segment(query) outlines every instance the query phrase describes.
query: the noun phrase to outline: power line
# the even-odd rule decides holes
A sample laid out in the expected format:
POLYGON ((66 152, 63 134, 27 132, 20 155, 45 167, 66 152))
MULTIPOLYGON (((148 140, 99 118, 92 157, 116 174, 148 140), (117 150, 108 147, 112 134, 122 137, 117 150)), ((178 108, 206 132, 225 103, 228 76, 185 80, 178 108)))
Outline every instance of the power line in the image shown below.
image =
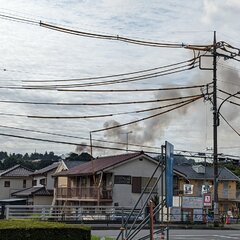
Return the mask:
MULTIPOLYGON (((231 96, 232 94, 228 92, 221 89, 217 89, 218 91, 227 95, 231 96)), ((239 97, 235 95, 231 97, 233 97, 239 99, 240 99, 240 97, 239 97)))
POLYGON ((151 88, 131 89, 62 89, 48 88, 50 89, 44 88, 33 88, 14 86, 0 86, 0 89, 6 89, 25 90, 37 90, 50 91, 69 92, 82 92, 101 93, 108 93, 117 92, 121 93, 134 92, 144 92, 163 91, 180 90, 184 90, 198 88, 202 88, 206 86, 206 84, 202 84, 202 85, 189 86, 185 86, 158 88, 151 88))
MULTIPOLYGON (((172 64, 170 64, 153 68, 147 69, 131 72, 115 74, 102 76, 88 77, 82 78, 64 79, 46 80, 22 80, 22 82, 35 82, 33 83, 40 82, 57 82, 74 81, 78 81, 95 80, 111 78, 120 77, 125 76, 138 74, 143 73, 151 72, 162 69, 167 68, 173 67, 179 65, 186 64, 184 63, 189 63, 191 64, 195 63, 198 58, 199 60, 199 56, 188 60, 183 61, 172 64)), ((150 74, 154 74, 156 73, 152 73, 150 74)), ((189 64, 188 65, 185 66, 189 66, 189 64)), ((158 73, 160 72, 155 72, 158 73)), ((145 76, 144 74, 143 76, 145 76)))
MULTIPOLYGON (((66 134, 62 134, 50 132, 36 130, 23 128, 8 126, 4 125, 0 125, 0 128, 5 128, 10 129, 17 130, 34 133, 47 134, 47 135, 56 136, 72 138, 78 139, 85 140, 89 141, 91 139, 84 137, 80 137, 66 134)), ((94 138, 91 140, 98 142, 107 143, 123 145, 126 145, 126 142, 121 142, 111 141, 95 139, 94 138)), ((138 144, 128 143, 129 146, 140 147, 154 149, 161 149, 160 147, 156 147, 143 145, 138 144)))
POLYGON ((105 92, 103 93, 112 92, 141 92, 158 91, 164 91, 179 90, 192 89, 197 88, 201 88, 205 86, 205 83, 204 85, 186 86, 172 87, 158 88, 140 89, 57 89, 57 91, 72 92, 105 92))
POLYGON ((185 103, 189 101, 190 100, 187 100, 183 101, 175 103, 162 106, 158 107, 151 108, 140 110, 123 112, 106 114, 91 115, 79 116, 43 116, 29 115, 26 117, 31 118, 48 119, 85 119, 96 118, 111 117, 119 115, 134 114, 136 114, 150 111, 154 111, 170 107, 185 103))
POLYGON ((195 101, 203 97, 201 96, 202 97, 197 97, 194 99, 190 100, 186 103, 182 104, 179 106, 173 108, 156 114, 146 117, 133 121, 126 123, 113 126, 109 127, 96 130, 91 131, 91 133, 94 133, 104 131, 110 130, 112 129, 121 127, 129 125, 150 119, 164 114, 177 109, 182 107, 195 101))
POLYGON ((147 41, 129 38, 128 37, 124 37, 117 35, 112 35, 98 34, 89 32, 74 30, 75 29, 66 28, 51 24, 45 23, 40 21, 40 26, 46 28, 57 31, 74 35, 85 37, 102 39, 109 40, 114 40, 135 44, 146 46, 155 47, 176 48, 184 48, 194 50, 203 50, 201 51, 207 50, 209 51, 212 46, 213 45, 189 45, 182 43, 166 43, 147 41))
MULTIPOLYGON (((16 138, 30 140, 37 141, 48 142, 60 144, 69 145, 75 145, 73 146, 81 145, 85 147, 90 147, 90 145, 86 144, 82 144, 70 142, 61 141, 45 139, 32 137, 28 137, 19 135, 11 134, 0 133, 0 136, 3 136, 16 138)), ((126 151, 125 147, 124 149, 115 147, 108 147, 96 145, 92 146, 95 148, 103 149, 114 150, 126 151)), ((129 149, 129 151, 134 152, 138 152, 140 151, 134 150, 129 149)), ((148 150, 148 153, 157 153, 155 152, 149 152, 148 150)))
POLYGON ((41 85, 23 85, 23 87, 34 88, 34 87, 41 88, 65 88, 82 87, 99 86, 116 84, 117 83, 124 83, 138 81, 144 80, 157 77, 164 76, 181 72, 185 71, 190 70, 197 67, 196 65, 192 64, 187 64, 189 65, 178 67, 176 67, 168 70, 164 70, 160 72, 149 74, 142 75, 135 77, 125 78, 112 80, 95 82, 91 82, 80 84, 63 84, 41 85))
POLYGON ((240 133, 231 125, 221 113, 218 114, 222 117, 222 118, 233 131, 239 136, 240 136, 240 133))
POLYGON ((40 105, 47 105, 66 106, 98 106, 117 105, 124 105, 137 104, 154 103, 168 101, 184 99, 192 98, 197 97, 203 96, 200 94, 196 95, 185 96, 172 98, 159 99, 151 100, 127 101, 125 102, 104 102, 86 103, 74 103, 64 102, 66 103, 60 102, 42 102, 24 101, 5 100, 0 100, 1 103, 16 104, 21 104, 40 105))
MULTIPOLYGON (((240 106, 240 104, 234 102, 230 100, 226 100, 226 102, 230 103, 237 106, 240 106)), ((217 98, 220 99, 224 101, 226 99, 219 97, 217 98)))
POLYGON ((22 23, 34 25, 46 28, 52 30, 60 32, 66 33, 83 37, 95 38, 109 40, 113 40, 120 41, 128 43, 141 45, 146 46, 155 47, 176 48, 184 48, 192 50, 204 50, 209 52, 212 47, 212 45, 197 45, 191 44, 177 43, 173 43, 159 42, 142 40, 125 37, 120 36, 118 35, 114 35, 100 34, 89 32, 84 31, 80 31, 68 28, 62 27, 56 25, 35 20, 31 20, 27 18, 17 16, 12 14, 13 15, 5 14, 0 14, 0 18, 11 21, 20 22, 22 23))

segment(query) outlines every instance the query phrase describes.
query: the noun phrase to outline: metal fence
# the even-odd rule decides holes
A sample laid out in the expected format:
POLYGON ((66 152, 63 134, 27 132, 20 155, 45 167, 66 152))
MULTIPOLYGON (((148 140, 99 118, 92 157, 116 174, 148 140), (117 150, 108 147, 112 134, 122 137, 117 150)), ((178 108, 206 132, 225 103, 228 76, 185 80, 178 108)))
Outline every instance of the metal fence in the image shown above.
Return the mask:
MULTIPOLYGON (((57 206, 35 205, 6 205, 4 214, 6 219, 34 219, 43 220, 66 221, 78 221, 82 222, 93 221, 103 221, 107 222, 112 221, 120 222, 127 219, 132 209, 126 207, 122 208, 116 207, 94 206, 96 207, 88 206, 57 206)), ((137 218, 139 221, 143 219, 143 213, 138 214, 140 210, 135 210, 132 214, 128 220, 133 221, 137 218)))

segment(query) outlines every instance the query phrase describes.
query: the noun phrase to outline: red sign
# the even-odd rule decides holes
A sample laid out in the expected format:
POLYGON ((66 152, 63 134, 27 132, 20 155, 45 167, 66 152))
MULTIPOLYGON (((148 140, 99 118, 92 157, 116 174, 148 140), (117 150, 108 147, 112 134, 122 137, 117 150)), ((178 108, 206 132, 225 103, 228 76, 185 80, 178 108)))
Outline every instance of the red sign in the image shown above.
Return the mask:
POLYGON ((211 207, 212 205, 212 200, 211 193, 204 193, 203 198, 203 203, 204 207, 211 207))

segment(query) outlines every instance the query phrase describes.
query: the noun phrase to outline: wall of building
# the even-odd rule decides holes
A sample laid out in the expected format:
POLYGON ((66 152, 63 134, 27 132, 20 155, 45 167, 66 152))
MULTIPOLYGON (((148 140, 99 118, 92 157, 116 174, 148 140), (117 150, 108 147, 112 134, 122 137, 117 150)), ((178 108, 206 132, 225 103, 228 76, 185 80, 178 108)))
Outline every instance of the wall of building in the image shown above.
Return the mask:
POLYGON ((33 199, 33 205, 51 205, 53 200, 53 197, 51 196, 34 196, 33 199))
POLYGON ((56 169, 53 170, 48 172, 47 174, 47 178, 46 189, 52 189, 50 190, 54 189, 54 178, 51 176, 55 173, 56 169))
POLYGON ((7 199, 11 198, 11 193, 15 192, 19 190, 23 190, 24 189, 23 184, 23 180, 26 179, 26 187, 24 188, 30 188, 32 185, 32 178, 1 178, 0 181, 0 190, 1 188, 0 195, 0 199, 7 199), (10 187, 5 187, 4 184, 5 181, 10 181, 10 187))
MULTIPOLYGON (((134 206, 138 199, 140 195, 140 193, 133 193, 132 190, 132 182, 127 184, 115 184, 114 181, 114 176, 119 175, 135 177, 150 177, 155 169, 157 165, 156 163, 145 158, 141 158, 139 159, 133 160, 120 166, 118 166, 109 172, 113 173, 111 182, 113 183, 113 204, 117 204, 120 206, 134 206)), ((142 200, 141 199, 140 206, 144 204, 144 201, 147 196, 146 194, 142 200)), ((159 194, 161 193, 160 186, 160 182, 159 182, 157 187, 158 193, 159 194)), ((155 176, 155 177, 160 176, 161 172, 160 168, 155 176)))
POLYGON ((219 198, 226 199, 236 199, 236 182, 234 181, 219 181, 218 186, 218 188, 219 198))

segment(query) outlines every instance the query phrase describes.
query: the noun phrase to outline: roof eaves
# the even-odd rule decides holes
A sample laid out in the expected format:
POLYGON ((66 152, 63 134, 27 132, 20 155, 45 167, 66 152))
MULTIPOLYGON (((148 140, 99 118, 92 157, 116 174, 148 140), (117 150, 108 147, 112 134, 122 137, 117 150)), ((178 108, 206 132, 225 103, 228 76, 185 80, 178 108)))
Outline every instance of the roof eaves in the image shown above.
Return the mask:
POLYGON ((3 176, 8 173, 20 166, 20 164, 18 164, 14 166, 8 169, 7 169, 4 171, 0 173, 0 176, 3 176))
POLYGON ((120 162, 114 163, 111 165, 107 167, 100 169, 96 172, 94 173, 97 173, 111 170, 113 167, 120 166, 124 164, 129 161, 133 161, 140 157, 142 155, 143 155, 147 158, 153 160, 152 158, 141 151, 140 153, 139 151, 139 154, 133 157, 129 156, 129 158, 127 158, 124 160, 120 162))

